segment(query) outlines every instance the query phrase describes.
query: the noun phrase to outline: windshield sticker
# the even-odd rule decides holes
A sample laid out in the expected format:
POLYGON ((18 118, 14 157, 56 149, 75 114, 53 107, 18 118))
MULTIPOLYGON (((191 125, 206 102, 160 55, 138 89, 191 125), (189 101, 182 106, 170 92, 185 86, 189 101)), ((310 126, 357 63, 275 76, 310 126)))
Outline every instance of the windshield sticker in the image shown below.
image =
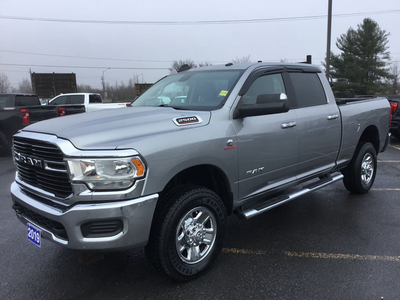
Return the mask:
POLYGON ((218 95, 221 96, 226 96, 228 93, 229 92, 225 90, 221 90, 220 94, 218 95))
POLYGON ((202 121, 200 117, 196 116, 190 116, 186 117, 182 117, 173 119, 173 121, 176 125, 181 126, 187 125, 196 124, 202 123, 202 121))

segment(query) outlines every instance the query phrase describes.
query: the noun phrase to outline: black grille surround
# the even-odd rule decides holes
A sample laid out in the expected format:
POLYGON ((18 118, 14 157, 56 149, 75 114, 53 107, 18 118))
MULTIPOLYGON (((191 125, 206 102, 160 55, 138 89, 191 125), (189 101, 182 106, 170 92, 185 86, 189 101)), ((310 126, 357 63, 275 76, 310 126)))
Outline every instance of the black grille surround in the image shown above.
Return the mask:
POLYGON ((56 236, 63 239, 68 241, 68 236, 64 226, 60 223, 49 219, 34 212, 23 206, 19 204, 15 203, 12 208, 19 214, 25 217, 26 220, 38 225, 50 232, 51 232, 56 236))
POLYGON ((13 142, 13 146, 14 156, 23 159, 15 159, 19 180, 32 186, 53 194, 59 198, 66 198, 72 194, 73 192, 66 163, 62 152, 56 145, 42 141, 17 137, 14 137, 13 142), (38 163, 29 163, 33 160, 38 163))

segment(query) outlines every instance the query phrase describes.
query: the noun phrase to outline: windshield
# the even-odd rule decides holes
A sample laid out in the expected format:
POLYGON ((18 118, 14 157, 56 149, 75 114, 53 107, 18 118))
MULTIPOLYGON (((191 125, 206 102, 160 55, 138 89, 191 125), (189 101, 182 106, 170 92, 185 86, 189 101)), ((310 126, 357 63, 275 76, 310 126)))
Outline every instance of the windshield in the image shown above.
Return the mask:
POLYGON ((180 73, 168 76, 158 82, 132 103, 131 106, 166 106, 178 109, 193 110, 214 110, 222 107, 231 90, 243 71, 235 70, 228 71, 196 71, 180 73))

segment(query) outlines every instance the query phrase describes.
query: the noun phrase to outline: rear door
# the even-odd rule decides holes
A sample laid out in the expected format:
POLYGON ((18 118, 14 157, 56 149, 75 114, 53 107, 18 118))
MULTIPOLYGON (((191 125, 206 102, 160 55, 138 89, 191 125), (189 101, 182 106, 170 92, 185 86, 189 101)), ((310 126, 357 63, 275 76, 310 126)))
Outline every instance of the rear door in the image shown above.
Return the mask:
POLYGON ((321 73, 292 70, 289 74, 290 80, 294 91, 297 104, 295 111, 297 115, 297 124, 299 136, 299 160, 297 174, 298 178, 303 178, 308 176, 334 167, 340 145, 341 135, 341 123, 340 114, 336 103, 329 103, 321 81, 320 76, 325 76, 321 73))

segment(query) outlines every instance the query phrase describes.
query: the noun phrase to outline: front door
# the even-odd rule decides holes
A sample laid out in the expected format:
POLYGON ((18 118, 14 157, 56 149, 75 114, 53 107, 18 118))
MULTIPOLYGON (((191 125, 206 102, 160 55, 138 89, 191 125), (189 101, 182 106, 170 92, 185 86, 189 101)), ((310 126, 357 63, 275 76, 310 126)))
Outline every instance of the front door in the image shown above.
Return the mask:
MULTIPOLYGON (((297 124, 297 116, 294 110, 287 111, 289 112, 247 117, 234 120, 234 125, 237 133, 239 161, 239 199, 244 200, 259 195, 285 183, 295 180, 298 158, 299 141, 297 124)), ((263 75, 255 79, 248 90, 242 97, 239 105, 256 105, 258 96, 261 95, 275 94, 287 95, 282 75, 282 73, 271 74, 263 75)))

